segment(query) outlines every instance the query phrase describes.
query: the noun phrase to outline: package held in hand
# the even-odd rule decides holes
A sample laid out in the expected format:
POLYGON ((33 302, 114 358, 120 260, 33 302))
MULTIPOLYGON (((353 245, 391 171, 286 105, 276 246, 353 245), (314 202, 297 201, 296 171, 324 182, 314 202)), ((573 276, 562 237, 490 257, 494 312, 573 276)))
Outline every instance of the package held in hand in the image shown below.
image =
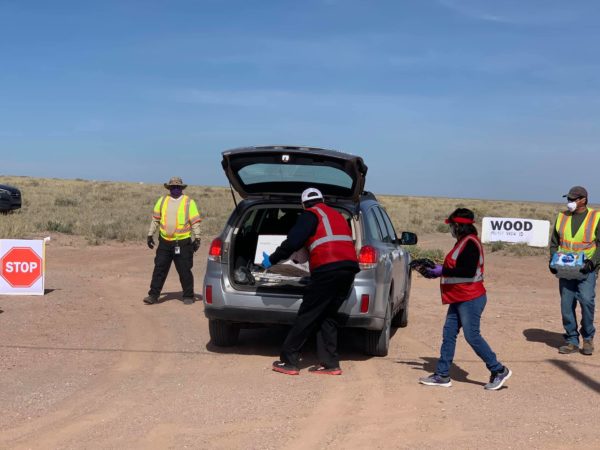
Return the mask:
POLYGON ((572 279, 582 279, 586 277, 586 274, 582 274, 579 270, 583 268, 585 256, 583 252, 575 253, 567 253, 555 252, 549 266, 557 270, 556 276, 557 278, 572 279))

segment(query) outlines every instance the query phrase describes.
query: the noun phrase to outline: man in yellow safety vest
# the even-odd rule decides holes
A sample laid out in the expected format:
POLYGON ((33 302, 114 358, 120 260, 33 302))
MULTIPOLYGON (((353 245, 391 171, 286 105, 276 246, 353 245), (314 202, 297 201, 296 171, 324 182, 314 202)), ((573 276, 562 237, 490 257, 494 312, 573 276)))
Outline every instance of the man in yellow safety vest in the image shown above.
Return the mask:
MULTIPOLYGON (((593 342, 594 335, 595 287, 598 270, 600 266, 600 252, 596 250, 600 244, 600 234, 598 228, 598 224, 600 220, 600 211, 596 211, 587 207, 588 201, 588 194, 586 189, 580 186, 574 186, 562 197, 567 197, 567 211, 559 213, 555 224, 550 246, 551 261, 555 252, 563 253, 584 254, 584 264, 579 271, 581 275, 571 278, 559 278, 559 285, 561 300, 561 311, 566 343, 558 349, 559 353, 567 354, 579 351, 579 339, 580 333, 583 340, 583 345, 581 351, 584 355, 592 355, 594 349, 593 342), (575 310, 578 301, 581 308, 581 327, 578 332, 575 310)), ((557 275, 557 269, 551 266, 550 271, 557 275)))
POLYGON ((201 220, 195 201, 182 193, 186 186, 180 177, 173 177, 164 186, 169 190, 169 194, 159 198, 155 205, 147 238, 147 245, 152 250, 155 245, 153 235, 159 228, 159 241, 154 262, 155 264, 148 296, 143 299, 144 303, 149 304, 157 303, 169 271, 172 262, 174 262, 179 276, 183 291, 183 300, 185 305, 194 303, 194 280, 192 272, 193 262, 193 255, 200 247, 200 235, 199 224, 201 220))

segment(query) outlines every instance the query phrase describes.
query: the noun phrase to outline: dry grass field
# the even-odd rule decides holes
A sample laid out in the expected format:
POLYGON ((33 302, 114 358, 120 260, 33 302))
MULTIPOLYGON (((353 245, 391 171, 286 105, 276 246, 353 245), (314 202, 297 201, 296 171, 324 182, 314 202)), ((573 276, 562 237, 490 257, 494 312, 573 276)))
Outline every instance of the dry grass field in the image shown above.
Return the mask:
MULTIPOLYGON (((21 189, 23 197, 23 208, 17 212, 0 217, 0 238, 18 238, 41 237, 54 232, 84 237, 90 245, 99 245, 109 241, 142 241, 147 232, 151 211, 157 198, 166 192, 161 184, 52 179, 7 176, 0 178, 0 183, 11 184, 21 189)), ((520 217, 553 221, 561 205, 546 203, 520 202, 378 195, 389 214, 397 230, 413 231, 418 234, 447 232, 447 226, 442 222, 455 207, 467 207, 474 210, 479 221, 485 216, 520 217)), ((233 200, 229 188, 190 185, 186 192, 197 201, 203 218, 202 233, 209 239, 221 230, 233 207, 233 200)), ((513 246, 497 243, 487 249, 491 251, 503 251, 515 255, 528 255, 544 253, 545 249, 534 249, 519 245, 513 246)), ((442 257, 442 250, 423 250, 418 246, 411 251, 419 256, 426 255, 435 259, 442 257)))

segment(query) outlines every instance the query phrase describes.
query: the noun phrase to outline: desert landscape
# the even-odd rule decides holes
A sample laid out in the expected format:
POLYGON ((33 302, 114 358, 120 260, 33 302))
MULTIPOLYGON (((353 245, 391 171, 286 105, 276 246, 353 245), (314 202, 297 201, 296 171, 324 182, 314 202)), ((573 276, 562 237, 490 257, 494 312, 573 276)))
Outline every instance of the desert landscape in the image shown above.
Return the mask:
MULTIPOLYGON (((600 448, 598 433, 600 382, 598 355, 559 355, 556 348, 563 343, 557 280, 547 270, 547 250, 497 244, 486 246, 486 284, 489 299, 481 329, 502 362, 515 373, 504 388, 494 393, 482 389, 490 374, 460 336, 449 389, 418 385, 417 379, 432 372, 438 355, 445 310, 440 301, 438 283, 414 274, 408 327, 395 330, 388 358, 364 357, 357 332, 346 330, 340 335, 342 377, 318 377, 304 370, 316 362, 314 342, 304 352, 300 377, 288 377, 270 371, 286 332, 284 328, 242 330, 239 346, 224 349, 211 345, 200 293, 194 305, 183 305, 175 269, 168 278, 162 303, 143 305, 153 265, 153 254, 143 242, 154 200, 165 191, 160 185, 7 177, 2 181, 21 187, 24 198, 23 210, 0 218, 0 238, 51 238, 46 249, 46 294, 42 297, 0 296, 0 404, 0 447, 20 449, 143 448, 203 448, 220 449, 331 448, 465 449, 600 448)), ((459 204, 473 208, 478 214, 553 220, 560 205, 457 199, 430 199, 379 195, 398 231, 411 230, 420 236, 414 254, 440 258, 454 242, 444 228, 443 218, 459 204)), ((191 186, 188 193, 197 200, 204 218, 202 247, 193 260, 197 292, 201 292, 208 247, 234 205, 228 188, 191 186)))

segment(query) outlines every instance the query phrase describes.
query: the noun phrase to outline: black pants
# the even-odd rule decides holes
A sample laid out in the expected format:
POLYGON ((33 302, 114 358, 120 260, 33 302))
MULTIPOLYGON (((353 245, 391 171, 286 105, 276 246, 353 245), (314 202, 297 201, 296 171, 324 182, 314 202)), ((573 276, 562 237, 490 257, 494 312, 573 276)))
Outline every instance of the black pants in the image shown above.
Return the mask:
POLYGON ((311 281, 306 289, 296 318, 291 330, 285 340, 281 352, 281 360, 297 367, 301 348, 316 329, 317 332, 317 352, 320 363, 329 368, 339 367, 339 359, 337 351, 337 329, 339 325, 336 319, 337 311, 349 295, 355 275, 355 271, 343 269, 311 274, 311 281))
POLYGON ((169 241, 159 238, 159 242, 154 261, 155 265, 148 295, 158 297, 162 290, 168 274, 172 262, 174 262, 178 273, 183 291, 183 297, 194 298, 194 280, 192 272, 193 262, 193 246, 190 238, 178 241, 169 241), (180 248, 180 254, 175 255, 175 248, 178 244, 180 248))

